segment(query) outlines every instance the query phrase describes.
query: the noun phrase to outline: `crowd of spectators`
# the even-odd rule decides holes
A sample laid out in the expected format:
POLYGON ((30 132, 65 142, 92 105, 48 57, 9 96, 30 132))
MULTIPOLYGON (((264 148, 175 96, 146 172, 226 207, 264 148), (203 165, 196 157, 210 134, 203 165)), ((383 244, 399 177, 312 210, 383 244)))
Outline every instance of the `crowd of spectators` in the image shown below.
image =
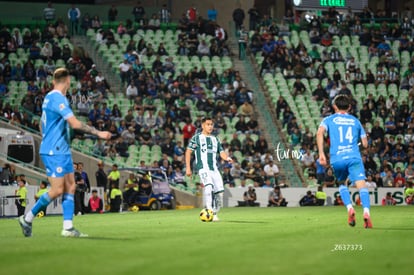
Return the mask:
MULTIPOLYGON (((161 46, 151 52, 151 46, 144 41, 135 41, 131 40, 126 49, 122 49, 125 53, 125 61, 120 66, 120 75, 125 84, 125 96, 129 98, 132 107, 125 113, 115 104, 109 107, 107 99, 110 87, 100 70, 82 49, 71 46, 68 33, 77 33, 78 26, 85 31, 95 29, 105 43, 116 43, 115 38, 108 40, 108 33, 117 32, 121 35, 130 31, 137 32, 136 26, 128 21, 125 27, 103 32, 99 30, 102 23, 98 17, 89 21, 87 13, 77 23, 70 26, 61 26, 61 21, 50 19, 45 30, 25 29, 24 35, 31 38, 16 47, 23 49, 26 55, 17 57, 11 47, 0 48, 2 55, 0 66, 2 78, 0 78, 0 92, 4 90, 3 96, 9 96, 17 91, 7 90, 11 81, 21 87, 21 83, 27 83, 27 91, 21 102, 15 102, 15 107, 8 101, 0 104, 1 115, 12 123, 21 124, 39 130, 38 119, 32 119, 33 114, 40 115, 42 102, 45 95, 52 89, 51 75, 59 62, 68 68, 76 82, 66 94, 73 109, 92 125, 101 130, 106 129, 112 133, 112 138, 107 142, 99 140, 94 141, 92 153, 99 157, 111 157, 114 161, 123 158, 126 162, 130 157, 131 147, 157 147, 161 149, 162 158, 152 163, 140 162, 142 166, 162 167, 172 179, 181 182, 184 169, 183 157, 185 149, 190 137, 201 127, 201 116, 205 114, 214 117, 216 125, 215 134, 220 135, 224 148, 237 163, 232 167, 223 167, 225 174, 225 185, 234 186, 240 182, 253 181, 256 187, 269 182, 273 185, 277 183, 278 169, 275 163, 268 169, 269 163, 272 159, 267 142, 261 134, 252 103, 254 94, 236 70, 229 68, 218 74, 214 68, 208 73, 204 67, 195 67, 188 72, 175 69, 174 57, 181 55, 191 55, 212 57, 230 55, 230 51, 226 43, 227 35, 225 30, 215 22, 217 12, 213 8, 209 10, 209 19, 204 19, 193 5, 184 13, 178 24, 177 43, 179 47, 177 52, 168 52, 161 46), (158 56, 150 68, 139 61, 143 55, 152 56, 158 56), (196 107, 200 115, 194 116, 190 111, 191 104, 196 107), (21 67, 21 71, 8 77, 7 70, 14 71, 21 67), (57 28, 65 29, 63 36, 57 28), (212 37, 211 41, 205 41, 205 37, 212 37), (169 76, 165 78, 165 72, 170 72, 169 76)), ((0 41, 7 45, 14 42, 13 30, 4 27, 0 33, 0 41)), ((145 28, 145 11, 137 6, 134 10, 134 21, 140 23, 139 28, 145 28)), ((116 7, 112 7, 107 15, 110 21, 116 20, 116 7)), ((80 139, 93 138, 75 131, 74 137, 80 139)), ((76 17, 77 8, 73 6, 67 15, 76 17)))
MULTIPOLYGON (((394 19, 385 18, 384 11, 373 13, 367 8, 360 14, 355 14, 350 10, 340 15, 333 7, 320 18, 316 16, 308 20, 304 18, 301 27, 308 31, 311 47, 306 48, 301 39, 297 47, 288 47, 284 37, 289 33, 279 31, 271 21, 262 20, 253 31, 250 41, 251 52, 255 54, 260 53, 263 57, 260 74, 280 72, 287 79, 296 79, 290 91, 293 99, 300 94, 319 103, 321 118, 334 113, 331 105, 332 99, 338 94, 346 94, 353 98, 353 104, 350 113, 358 117, 366 130, 370 147, 362 152, 368 180, 373 187, 404 187, 413 177, 414 151, 413 126, 414 108, 413 110, 414 59, 409 60, 399 59, 399 54, 412 54, 412 18, 406 17, 400 22, 394 19), (362 47, 368 48, 369 59, 375 63, 376 71, 366 70, 366 74, 362 74, 361 64, 350 54, 343 56, 337 47, 331 46, 333 36, 357 36, 362 47), (334 70, 331 75, 325 68, 326 63, 344 62, 345 71, 334 70), (312 80, 319 80, 319 84, 315 90, 309 91, 302 82, 303 77, 312 80), (356 93, 360 93, 359 89, 367 89, 367 95, 359 103, 349 86, 356 93), (398 53, 394 53, 391 46, 396 40, 399 46, 398 53), (385 90, 385 93, 376 93, 377 88, 385 90)), ((314 183, 328 187, 336 185, 331 168, 325 168, 319 165, 316 145, 314 135, 317 129, 310 129, 298 124, 296 116, 300 115, 292 112, 286 99, 281 96, 276 103, 276 112, 294 147, 300 149, 304 156, 301 161, 310 186, 314 183)))
MULTIPOLYGON (((109 127, 114 137, 105 145, 100 145, 102 155, 118 155, 129 159, 128 145, 153 146, 160 147, 163 155, 162 160, 140 164, 163 168, 172 179, 179 178, 184 168, 183 157, 189 138, 201 127, 201 114, 210 115, 215 119, 215 134, 221 135, 223 147, 238 163, 240 173, 230 173, 231 167, 223 167, 225 184, 235 186, 236 182, 250 178, 258 186, 264 185, 266 179, 271 179, 274 184, 275 173, 271 171, 266 175, 264 168, 271 159, 266 141, 260 132, 252 103, 254 93, 241 77, 239 72, 229 68, 218 74, 214 68, 208 73, 204 67, 194 67, 189 71, 177 70, 174 59, 180 55, 194 55, 210 57, 228 55, 229 51, 226 42, 226 32, 212 20, 206 20, 199 16, 194 16, 195 7, 191 7, 183 16, 179 24, 180 31, 176 38, 179 46, 177 52, 168 53, 161 42, 157 51, 143 39, 136 41, 131 39, 125 49, 124 61, 119 65, 120 77, 126 88, 125 94, 133 103, 127 114, 121 114, 118 107, 114 105, 106 117, 88 116, 91 123, 99 128, 109 127), (155 59, 150 67, 140 62, 144 55, 148 56, 155 55, 155 59), (196 117, 190 111, 190 106, 195 106, 200 114, 196 117), (226 137, 234 132, 231 141, 226 137), (209 41, 205 41, 204 37, 214 37, 209 41), (175 137, 182 137, 182 141, 175 137), (118 110, 114 115, 113 110, 118 110)), ((96 104, 94 114, 102 113, 100 107, 96 104)))

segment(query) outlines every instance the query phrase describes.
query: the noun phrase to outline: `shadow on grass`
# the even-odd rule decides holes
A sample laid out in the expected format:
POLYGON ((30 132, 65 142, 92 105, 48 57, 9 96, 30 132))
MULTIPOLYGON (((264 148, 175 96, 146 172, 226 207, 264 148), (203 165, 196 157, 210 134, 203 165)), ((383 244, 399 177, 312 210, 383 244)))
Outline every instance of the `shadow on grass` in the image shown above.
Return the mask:
POLYGON ((388 231, 386 230, 395 231, 414 231, 414 228, 404 227, 373 227, 373 230, 379 230, 388 231))
POLYGON ((233 223, 248 224, 265 224, 270 222, 260 221, 248 221, 232 220, 227 220, 225 221, 220 221, 221 224, 221 222, 226 223, 233 223))
POLYGON ((130 241, 134 239, 132 238, 118 237, 114 237, 96 236, 87 236, 89 237, 80 238, 78 239, 85 240, 94 240, 111 241, 130 241))

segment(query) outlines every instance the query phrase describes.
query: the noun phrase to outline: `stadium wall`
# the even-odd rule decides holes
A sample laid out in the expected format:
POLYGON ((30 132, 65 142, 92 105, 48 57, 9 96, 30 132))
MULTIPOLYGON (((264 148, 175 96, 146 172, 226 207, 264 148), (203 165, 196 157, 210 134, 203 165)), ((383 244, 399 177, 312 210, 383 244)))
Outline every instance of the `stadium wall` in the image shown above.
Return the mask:
MULTIPOLYGON (((397 205, 406 205, 404 201, 404 188, 369 188, 371 205, 381 205, 382 198, 384 198, 387 192, 392 192, 392 195, 397 202, 397 205)), ((299 200, 304 196, 309 189, 314 193, 316 192, 316 188, 282 188, 281 193, 288 203, 288 207, 295 207, 299 206, 299 200)), ((238 201, 243 201, 243 195, 247 188, 226 188, 224 195, 224 207, 233 207, 238 205, 238 201)), ((267 207, 269 194, 272 190, 271 188, 256 188, 257 200, 256 202, 260 203, 260 207, 267 207)), ((325 188, 324 191, 327 195, 327 199, 324 205, 333 205, 334 199, 339 192, 337 188, 325 188)), ((359 194, 358 190, 352 187, 350 190, 353 202, 354 204, 359 194)))
MULTIPOLYGON (((15 191, 19 188, 16 186, 0 186, 0 217, 9 216, 17 216, 17 208, 15 204, 15 198, 8 198, 5 196, 15 195, 15 191)), ((38 186, 27 186, 28 192, 27 197, 27 201, 26 212, 34 206, 35 202, 34 196, 38 192, 39 188, 38 186)), ((47 208, 47 214, 62 214, 62 196, 53 201, 47 208)), ((98 196, 103 200, 104 206, 104 210, 105 208, 104 192, 103 188, 95 188, 98 192, 98 196)), ((90 197, 90 194, 86 194, 84 203, 88 206, 88 201, 90 197)))

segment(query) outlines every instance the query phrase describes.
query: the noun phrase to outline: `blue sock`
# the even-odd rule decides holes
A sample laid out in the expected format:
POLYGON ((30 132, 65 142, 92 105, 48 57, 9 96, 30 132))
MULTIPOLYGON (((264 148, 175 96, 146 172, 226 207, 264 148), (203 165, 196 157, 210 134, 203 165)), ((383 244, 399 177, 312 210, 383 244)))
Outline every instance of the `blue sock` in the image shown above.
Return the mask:
POLYGON ((74 196, 73 194, 65 193, 63 195, 62 207, 63 211, 63 218, 65 221, 68 220, 72 221, 73 220, 74 210, 74 196))
POLYGON ((369 192, 367 188, 361 188, 359 191, 359 193, 361 201, 363 208, 370 208, 370 201, 369 192))
POLYGON ((350 196, 348 188, 344 185, 341 185, 339 188, 339 193, 340 191, 341 198, 345 206, 352 205, 350 196))
POLYGON ((31 211, 33 215, 34 216, 35 216, 41 211, 47 207, 51 201, 51 199, 48 194, 47 192, 40 197, 33 207, 31 211))

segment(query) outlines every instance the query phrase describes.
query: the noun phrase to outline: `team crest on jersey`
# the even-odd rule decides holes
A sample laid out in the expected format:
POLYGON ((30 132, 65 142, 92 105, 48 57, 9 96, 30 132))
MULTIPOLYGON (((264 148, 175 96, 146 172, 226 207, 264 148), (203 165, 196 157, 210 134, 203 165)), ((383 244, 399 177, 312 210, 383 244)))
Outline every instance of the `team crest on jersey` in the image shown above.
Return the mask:
POLYGON ((60 173, 63 171, 62 167, 57 167, 56 170, 59 174, 60 173))
POLYGON ((62 110, 66 107, 65 106, 63 103, 59 105, 59 109, 62 110))

